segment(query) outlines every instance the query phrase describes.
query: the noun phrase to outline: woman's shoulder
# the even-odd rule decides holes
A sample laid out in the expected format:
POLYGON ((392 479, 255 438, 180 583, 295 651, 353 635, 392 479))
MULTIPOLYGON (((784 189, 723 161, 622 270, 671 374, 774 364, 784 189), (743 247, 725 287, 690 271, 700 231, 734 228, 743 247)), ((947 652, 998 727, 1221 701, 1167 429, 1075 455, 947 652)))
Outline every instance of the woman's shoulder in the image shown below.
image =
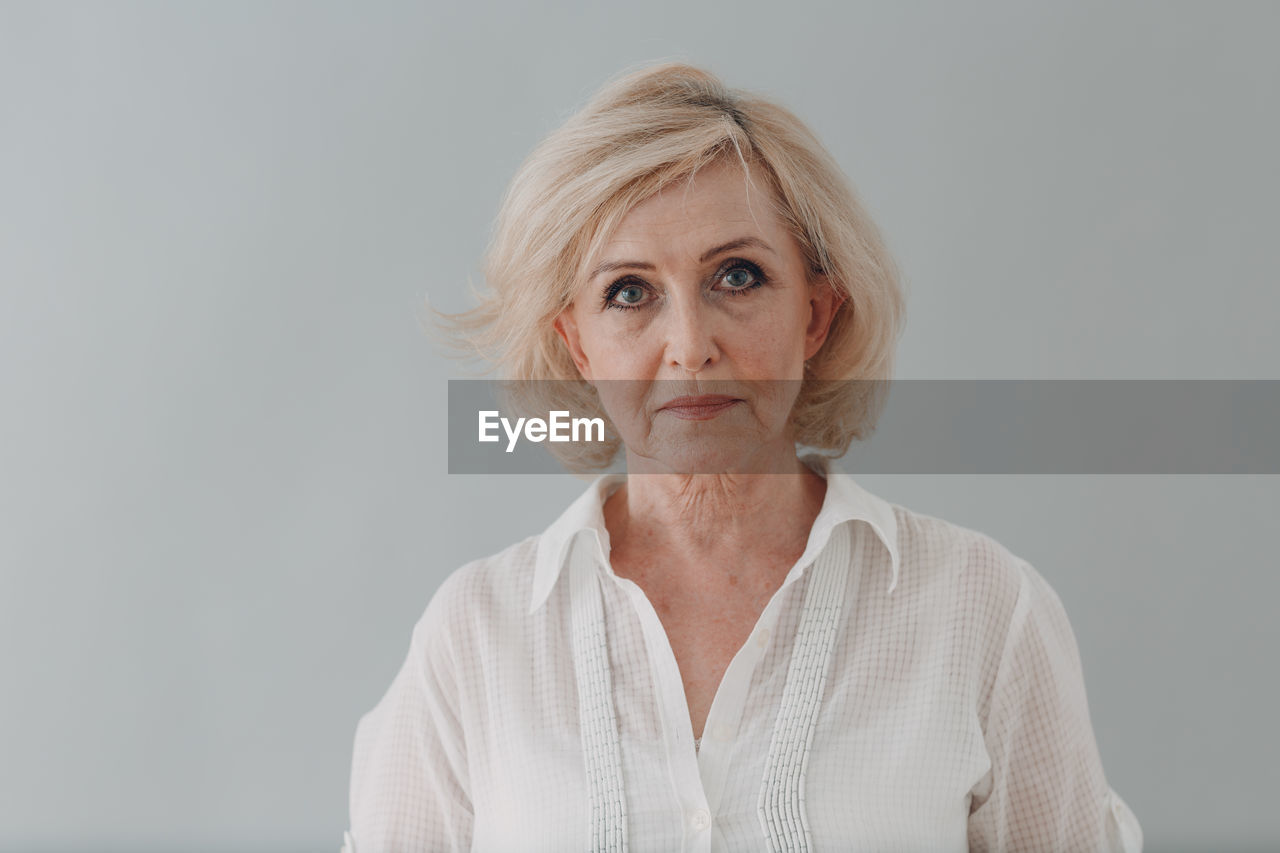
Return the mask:
POLYGON ((1029 561, 988 533, 894 504, 900 550, 903 556, 902 575, 903 606, 912 614, 928 613, 934 624, 965 637, 981 664, 982 682, 989 688, 1009 643, 1044 642, 1047 636, 1062 649, 1074 642, 1063 602, 1046 577, 1029 561))
POLYGON ((451 571, 440 584, 430 599, 423 617, 425 621, 458 624, 459 618, 475 624, 486 619, 517 616, 527 610, 536 560, 539 535, 535 533, 496 552, 470 561, 451 571))
POLYGON ((898 548, 903 563, 901 570, 904 583, 924 593, 939 587, 950 588, 966 604, 984 602, 1008 613, 1029 584, 1044 584, 1043 579, 1029 561, 1017 554, 991 534, 945 519, 895 504, 893 508, 897 525, 898 548))

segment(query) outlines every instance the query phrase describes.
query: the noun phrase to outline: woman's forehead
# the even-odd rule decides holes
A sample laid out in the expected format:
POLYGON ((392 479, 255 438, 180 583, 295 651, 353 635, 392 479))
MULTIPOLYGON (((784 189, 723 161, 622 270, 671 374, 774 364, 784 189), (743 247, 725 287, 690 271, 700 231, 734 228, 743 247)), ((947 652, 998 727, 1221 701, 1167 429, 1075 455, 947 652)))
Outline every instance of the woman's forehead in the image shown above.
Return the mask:
POLYGON ((689 226, 703 227, 716 221, 735 220, 750 222, 761 220, 772 211, 767 187, 756 175, 745 172, 741 164, 732 161, 708 165, 687 179, 671 182, 630 208, 622 217, 614 233, 616 239, 626 239, 655 230, 668 229, 680 230, 689 226))
POLYGON ((780 255, 788 251, 787 243, 789 232, 770 205, 763 203, 758 191, 748 193, 738 181, 704 183, 684 194, 676 184, 630 209, 584 266, 590 278, 608 268, 619 268, 625 260, 640 268, 653 263, 708 262, 714 249, 719 247, 755 249, 780 255))

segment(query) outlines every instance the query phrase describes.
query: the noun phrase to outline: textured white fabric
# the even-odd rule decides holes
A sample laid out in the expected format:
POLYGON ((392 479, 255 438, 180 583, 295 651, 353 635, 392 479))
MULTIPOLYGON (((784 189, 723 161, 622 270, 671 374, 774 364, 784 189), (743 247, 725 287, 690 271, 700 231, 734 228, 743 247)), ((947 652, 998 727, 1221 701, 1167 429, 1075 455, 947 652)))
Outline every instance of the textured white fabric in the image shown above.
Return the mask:
POLYGON ((827 478, 827 492, 806 547, 723 676, 696 752, 679 670, 660 621, 639 586, 612 573, 602 503, 626 475, 601 476, 546 531, 456 570, 442 583, 413 632, 408 657, 384 697, 356 726, 346 853, 443 850, 510 851, 628 850, 635 851, 874 850, 1141 851, 1143 834, 1135 815, 1106 782, 1090 720, 1076 641, 1059 597, 1033 567, 984 534, 892 504, 868 492, 820 455, 804 461, 827 478), (576 629, 571 565, 580 565, 597 594, 601 624, 576 629))

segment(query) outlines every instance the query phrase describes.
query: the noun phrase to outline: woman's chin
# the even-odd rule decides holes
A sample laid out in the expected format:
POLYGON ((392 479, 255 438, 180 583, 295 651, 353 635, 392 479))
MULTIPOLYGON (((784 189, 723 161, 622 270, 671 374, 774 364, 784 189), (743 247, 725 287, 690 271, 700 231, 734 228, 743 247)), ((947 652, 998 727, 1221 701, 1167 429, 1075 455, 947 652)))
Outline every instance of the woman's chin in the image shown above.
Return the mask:
POLYGON ((737 472, 754 468, 764 444, 757 439, 736 441, 716 440, 669 441, 657 443, 632 451, 631 455, 638 458, 636 468, 643 472, 691 474, 716 474, 737 472))

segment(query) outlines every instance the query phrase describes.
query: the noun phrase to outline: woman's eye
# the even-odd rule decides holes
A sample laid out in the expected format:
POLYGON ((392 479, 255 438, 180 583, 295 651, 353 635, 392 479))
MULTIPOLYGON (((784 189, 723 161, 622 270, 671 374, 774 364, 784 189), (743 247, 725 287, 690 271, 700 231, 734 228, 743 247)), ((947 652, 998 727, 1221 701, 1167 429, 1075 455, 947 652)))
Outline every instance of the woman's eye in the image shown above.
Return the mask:
POLYGON ((721 281, 725 285, 724 292, 734 295, 752 291, 764 284, 766 280, 766 275, 753 264, 745 261, 737 261, 721 276, 721 281))
POLYGON ((608 287, 604 295, 604 308, 609 309, 635 310, 641 308, 645 303, 645 288, 639 283, 632 283, 616 282, 608 287))
POLYGON ((643 289, 637 285, 629 285, 620 289, 614 297, 623 304, 629 305, 638 303, 643 299, 644 295, 643 289))
MULTIPOLYGON (((722 267, 723 272, 718 273, 717 289, 722 293, 736 295, 748 293, 768 283, 768 276, 753 263, 740 259, 732 260, 722 267)), ((650 302, 649 288, 642 282, 623 278, 609 285, 603 294, 603 307, 607 309, 636 310, 646 307, 650 302)))

